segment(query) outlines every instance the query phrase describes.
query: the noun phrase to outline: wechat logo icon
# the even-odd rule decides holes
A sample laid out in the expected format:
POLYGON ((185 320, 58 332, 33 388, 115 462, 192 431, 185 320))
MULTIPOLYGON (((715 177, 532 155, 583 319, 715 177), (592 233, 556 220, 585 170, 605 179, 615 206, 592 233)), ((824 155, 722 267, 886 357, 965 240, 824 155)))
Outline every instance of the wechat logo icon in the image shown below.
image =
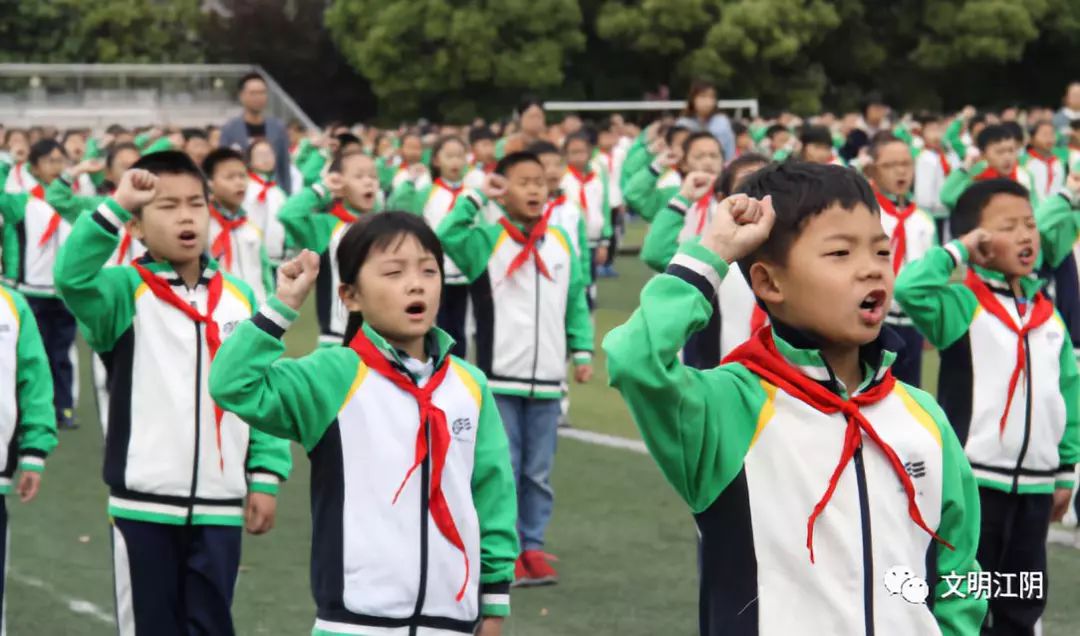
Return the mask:
POLYGON ((912 604, 924 604, 929 594, 929 586, 923 579, 915 575, 911 568, 904 566, 895 566, 886 571, 884 578, 884 587, 890 596, 900 596, 906 601, 912 604))

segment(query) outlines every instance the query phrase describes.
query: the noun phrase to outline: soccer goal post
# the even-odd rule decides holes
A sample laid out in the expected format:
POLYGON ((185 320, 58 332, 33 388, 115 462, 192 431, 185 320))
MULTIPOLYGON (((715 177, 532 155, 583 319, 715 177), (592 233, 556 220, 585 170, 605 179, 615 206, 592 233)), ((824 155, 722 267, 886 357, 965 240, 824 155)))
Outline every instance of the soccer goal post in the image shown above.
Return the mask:
MULTIPOLYGON (((685 100, 641 100, 637 101, 551 101, 545 102, 544 107, 546 111, 557 112, 611 112, 634 111, 675 111, 682 110, 686 104, 685 100)), ((733 112, 736 117, 743 117, 746 113, 752 118, 757 117, 759 112, 759 103, 757 99, 724 99, 718 100, 718 109, 733 112)))

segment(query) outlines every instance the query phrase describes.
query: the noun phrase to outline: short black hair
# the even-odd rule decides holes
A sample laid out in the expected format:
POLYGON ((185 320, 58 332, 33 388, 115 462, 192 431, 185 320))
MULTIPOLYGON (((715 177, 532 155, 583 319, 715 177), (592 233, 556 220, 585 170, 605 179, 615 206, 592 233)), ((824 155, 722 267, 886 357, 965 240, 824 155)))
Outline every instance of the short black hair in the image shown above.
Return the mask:
POLYGON ((723 147, 712 133, 705 131, 693 132, 682 142, 683 158, 688 154, 691 147, 696 141, 703 139, 710 139, 716 143, 720 148, 721 152, 721 156, 723 156, 723 147))
POLYGON ((1074 119, 1070 120, 1070 129, 1074 131, 1076 131, 1080 130, 1080 118, 1076 119, 1074 119))
POLYGON ((235 160, 245 164, 243 155, 238 151, 229 147, 220 147, 213 150, 207 155, 203 161, 202 166, 203 171, 207 179, 212 179, 217 168, 221 164, 231 160, 235 160))
POLYGON ((739 172, 746 166, 758 164, 763 167, 768 165, 770 161, 765 155, 758 153, 746 153, 735 158, 724 168, 716 185, 716 194, 721 198, 725 198, 733 193, 735 176, 739 172))
POLYGON ((1044 126, 1048 126, 1054 129, 1053 123, 1049 120, 1041 119, 1030 126, 1030 134, 1033 138, 1040 128, 1044 126))
POLYGON ((785 162, 769 165, 753 173, 737 190, 757 200, 771 194, 776 219, 768 238, 760 247, 738 261, 742 272, 749 279, 751 265, 764 259, 782 265, 786 262, 791 246, 810 219, 834 205, 851 210, 861 203, 876 215, 880 212, 873 193, 866 180, 854 171, 844 167, 800 162, 785 162))
POLYGON ((530 162, 534 163, 542 167, 543 165, 538 156, 532 152, 524 151, 520 151, 507 154, 503 158, 499 160, 495 167, 494 172, 502 176, 507 176, 510 169, 519 164, 530 162))
POLYGON ((474 127, 468 132, 468 137, 470 145, 474 144, 480 141, 486 140, 495 141, 497 138, 493 131, 489 128, 485 126, 480 126, 478 127, 474 127))
POLYGON ((50 154, 55 150, 59 150, 64 157, 68 156, 60 142, 54 139, 48 138, 43 138, 32 144, 29 150, 28 162, 32 166, 36 165, 40 160, 50 154))
POLYGON ((110 147, 106 156, 106 167, 110 169, 112 168, 118 155, 122 152, 130 150, 139 153, 137 146, 131 142, 127 142, 125 143, 115 143, 110 147))
POLYGON ((980 152, 985 152, 989 146, 1004 141, 1014 139, 1013 133, 1007 128, 1000 124, 989 124, 976 136, 976 145, 980 152))
POLYGON ((327 171, 338 173, 342 171, 344 161, 350 157, 360 155, 360 156, 371 157, 361 150, 357 149, 347 150, 344 152, 339 152, 335 154, 327 171))
POLYGON ((968 122, 968 129, 972 129, 979 124, 983 124, 987 123, 988 118, 988 114, 985 112, 978 112, 970 118, 968 122))
POLYGON ((777 123, 770 126, 766 129, 766 135, 770 140, 777 134, 783 132, 790 132, 790 130, 782 124, 777 123))
POLYGON ((966 189, 957 201, 956 205, 950 217, 950 229, 953 236, 960 237, 971 231, 981 224, 981 214, 993 197, 1000 194, 1012 195, 1030 201, 1029 192, 1025 187, 1011 179, 999 178, 976 182, 966 189))
POLYGON ((547 154, 553 154, 562 155, 556 145, 548 141, 540 140, 529 145, 524 151, 535 155, 538 157, 547 154))
POLYGON ((681 132, 691 133, 690 129, 684 126, 678 125, 671 125, 664 131, 664 140, 668 147, 674 146, 674 137, 681 132))
POLYGON ((124 134, 130 131, 122 125, 113 123, 106 128, 106 133, 113 135, 124 134))
POLYGON ((80 136, 84 138, 88 137, 87 131, 83 129, 67 129, 63 134, 61 139, 62 143, 66 143, 68 139, 74 136, 80 136))
POLYGON ((875 91, 871 91, 864 96, 861 105, 861 111, 864 116, 871 106, 879 105, 882 106, 888 106, 881 93, 875 91))
POLYGON ((1006 121, 999 124, 1008 131, 1011 137, 1016 140, 1018 145, 1023 146, 1025 139, 1025 135, 1023 127, 1017 121, 1006 121))
POLYGON ((873 161, 877 160, 882 148, 887 145, 893 143, 901 143, 907 146, 905 142, 890 131, 880 131, 871 138, 867 148, 870 157, 873 161))
POLYGON ((915 121, 919 123, 920 126, 926 126, 926 124, 943 122, 945 119, 941 113, 932 111, 920 111, 915 117, 915 121))
POLYGON ((584 141, 591 149, 595 144, 592 137, 588 131, 582 129, 566 137, 563 143, 563 147, 564 153, 568 148, 572 141, 584 141))
MULTIPOLYGON (((208 185, 202 171, 185 152, 174 150, 164 150, 144 155, 133 164, 131 169, 142 169, 158 176, 165 175, 188 175, 197 179, 202 186, 204 198, 209 196, 208 185)), ((136 215, 141 214, 141 209, 132 212, 136 215)))
POLYGON ((814 144, 827 146, 831 148, 833 144, 832 132, 826 126, 812 125, 807 125, 802 128, 799 135, 800 143, 804 146, 814 144))
MULTIPOLYGON (((252 139, 244 150, 243 157, 245 164, 250 165, 253 151, 255 147, 261 144, 264 144, 270 147, 271 151, 273 151, 273 145, 271 141, 264 137, 257 137, 252 139)), ((276 153, 275 155, 275 163, 276 161, 276 153)))
POLYGON ((749 128, 746 124, 741 121, 733 121, 731 125, 734 136, 738 137, 743 134, 747 134, 749 132, 749 128))
POLYGON ((252 71, 245 74, 237 81, 237 93, 242 92, 248 82, 254 80, 262 81, 265 85, 266 81, 265 78, 260 73, 252 71))
POLYGON ((533 106, 538 106, 543 112, 544 108, 543 101, 534 95, 524 95, 517 105, 515 112, 518 118, 526 111, 533 106))
POLYGON ((199 139, 208 140, 208 132, 199 128, 183 128, 181 132, 185 142, 195 139, 199 139))
MULTIPOLYGON (((336 252, 339 278, 342 284, 355 285, 361 268, 373 249, 386 249, 409 236, 415 237, 423 248, 434 256, 439 268, 441 280, 445 275, 443 268, 443 250, 440 240, 421 215, 399 211, 388 211, 375 214, 364 215, 347 229, 343 235, 336 252)), ((347 346, 364 323, 361 314, 350 311, 343 344, 347 346)))

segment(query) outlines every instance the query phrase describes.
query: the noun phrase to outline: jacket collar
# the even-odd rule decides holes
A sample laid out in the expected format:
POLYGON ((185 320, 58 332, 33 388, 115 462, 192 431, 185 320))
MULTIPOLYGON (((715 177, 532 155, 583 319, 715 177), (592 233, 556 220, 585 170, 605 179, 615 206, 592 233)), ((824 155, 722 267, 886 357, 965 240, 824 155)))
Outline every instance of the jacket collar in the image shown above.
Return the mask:
MULTIPOLYGON (((974 271, 990 290, 997 294, 1013 298, 1014 294, 1005 277, 1002 273, 980 267, 976 265, 970 265, 974 271)), ((1033 274, 1021 278, 1019 281, 1024 299, 1032 299, 1047 283, 1033 274)))
MULTIPOLYGON (((421 380, 414 372, 410 370, 410 366, 415 367, 417 365, 406 365, 406 360, 411 357, 405 352, 394 348, 376 331, 367 322, 366 321, 361 328, 373 345, 400 371, 407 374, 415 380, 421 380)), ((425 349, 432 362, 432 368, 437 369, 449 355, 455 341, 449 334, 434 325, 425 338, 425 349)))
MULTIPOLYGON (((821 353, 821 339, 810 332, 780 322, 770 315, 776 349, 791 365, 797 368, 806 376, 826 386, 829 390, 846 397, 850 392, 837 377, 821 353)), ((875 340, 860 347, 859 358, 864 370, 864 380, 853 393, 859 393, 880 382, 896 359, 897 353, 904 345, 903 340, 885 324, 875 340)))
MULTIPOLYGON (((147 270, 164 279, 174 286, 186 286, 185 282, 175 270, 170 262, 156 260, 147 252, 135 262, 144 266, 147 270)), ((217 261, 204 254, 200 258, 201 272, 198 285, 207 285, 220 268, 217 261)))

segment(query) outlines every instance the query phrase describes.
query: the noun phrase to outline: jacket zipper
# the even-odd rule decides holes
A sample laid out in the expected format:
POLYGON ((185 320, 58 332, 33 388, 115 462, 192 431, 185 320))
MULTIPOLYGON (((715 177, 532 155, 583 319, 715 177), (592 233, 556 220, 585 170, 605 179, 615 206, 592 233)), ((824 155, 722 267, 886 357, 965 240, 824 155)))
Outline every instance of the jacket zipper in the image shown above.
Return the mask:
POLYGON ((529 398, 535 397, 536 385, 536 373, 538 365, 538 361, 540 304, 540 278, 539 267, 534 267, 534 343, 533 350, 534 354, 530 382, 530 389, 529 398))
POLYGON ((1031 399, 1032 393, 1031 363, 1030 344, 1028 336, 1025 334, 1024 338, 1025 350, 1025 368, 1024 372, 1025 378, 1025 421, 1024 436, 1014 472, 1011 493, 1018 493, 1020 471, 1022 468, 1030 442, 1032 407, 1031 399))
POLYGON ((200 323, 195 322, 196 366, 194 388, 195 386, 194 446, 192 476, 188 516, 188 523, 193 524, 194 508, 197 490, 201 436, 201 393, 200 389, 201 383, 202 353, 202 339, 200 323))
POLYGON ((874 578, 872 544, 872 535, 870 513, 868 502, 868 491, 863 456, 863 445, 861 439, 853 457, 857 481, 862 532, 862 547, 864 567, 863 588, 865 632, 866 636, 874 636, 874 578))
MULTIPOLYGON (((409 636, 416 636, 418 628, 418 620, 422 614, 426 598, 426 593, 429 555, 428 534, 430 466, 430 453, 428 453, 423 460, 421 469, 420 524, 420 575, 417 594, 417 599, 413 614, 413 620, 409 628, 409 636)), ((425 430, 427 447, 431 449, 431 442, 430 419, 425 430)))

